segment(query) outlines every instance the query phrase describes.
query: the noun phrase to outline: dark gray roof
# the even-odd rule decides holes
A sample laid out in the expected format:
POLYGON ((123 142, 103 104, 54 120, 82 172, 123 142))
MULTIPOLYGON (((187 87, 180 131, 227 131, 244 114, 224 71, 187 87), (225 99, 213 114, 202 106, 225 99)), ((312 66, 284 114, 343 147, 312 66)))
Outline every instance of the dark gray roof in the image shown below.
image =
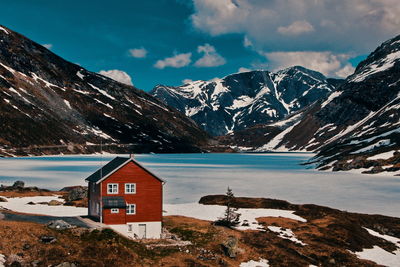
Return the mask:
POLYGON ((133 158, 117 157, 115 158, 100 169, 98 170, 87 178, 85 180, 89 182, 98 182, 103 178, 107 176, 114 171, 123 164, 130 161, 132 162, 157 179, 164 184, 166 182, 160 178, 147 169, 134 159, 133 158))
POLYGON ((120 166, 125 162, 129 160, 129 158, 121 157, 117 157, 115 158, 100 169, 95 172, 87 178, 84 180, 92 182, 96 182, 100 180, 116 169, 116 168, 120 166))
POLYGON ((112 197, 104 197, 102 198, 103 204, 103 208, 126 208, 126 204, 124 198, 120 196, 114 196, 112 197))

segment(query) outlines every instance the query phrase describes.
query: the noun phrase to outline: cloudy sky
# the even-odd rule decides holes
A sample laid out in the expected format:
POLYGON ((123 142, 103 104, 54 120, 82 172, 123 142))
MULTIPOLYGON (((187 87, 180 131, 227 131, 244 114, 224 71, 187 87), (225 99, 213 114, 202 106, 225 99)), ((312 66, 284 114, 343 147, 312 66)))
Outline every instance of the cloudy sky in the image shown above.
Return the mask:
POLYGON ((1 11, 0 24, 21 33, 48 48, 57 54, 92 71, 104 74, 147 91, 152 89, 156 84, 179 85, 187 81, 220 77, 236 72, 257 69, 277 70, 294 65, 301 65, 321 72, 330 77, 345 77, 351 73, 358 62, 384 41, 400 34, 400 7, 399 0, 157 0, 147 1, 131 0, 97 1, 57 0, 14 0, 1 2, 1 11))

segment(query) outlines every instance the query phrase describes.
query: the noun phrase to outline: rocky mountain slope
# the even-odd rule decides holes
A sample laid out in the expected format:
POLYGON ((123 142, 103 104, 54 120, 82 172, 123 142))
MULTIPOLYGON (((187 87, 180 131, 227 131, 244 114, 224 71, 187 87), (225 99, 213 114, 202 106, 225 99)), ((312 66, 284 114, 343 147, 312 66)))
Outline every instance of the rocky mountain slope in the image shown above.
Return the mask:
POLYGON ((330 94, 341 81, 339 80, 328 79, 320 73, 297 66, 273 73, 266 71, 255 71, 233 74, 220 79, 215 79, 208 81, 196 81, 177 87, 158 85, 150 93, 166 104, 175 108, 194 120, 200 126, 209 133, 215 136, 224 135, 230 132, 244 129, 254 125, 275 122, 284 118, 288 115, 330 94))
POLYGON ((170 108, 148 94, 131 86, 123 84, 85 69, 61 58, 42 46, 3 26, 0 26, 0 112, 1 116, 0 147, 0 154, 6 155, 31 153, 92 152, 97 149, 95 145, 101 143, 106 144, 105 149, 121 151, 147 151, 170 152, 199 151, 198 146, 207 141, 207 134, 190 119, 170 108), (120 144, 131 144, 126 147, 120 144))
MULTIPOLYGON (((330 94, 325 100, 317 102, 299 113, 298 117, 293 119, 291 124, 280 123, 255 127, 239 134, 249 136, 256 133, 261 128, 267 129, 273 126, 275 131, 273 136, 271 130, 266 131, 270 134, 265 136, 263 145, 259 143, 255 145, 258 151, 273 150, 293 150, 320 151, 314 160, 320 167, 338 170, 345 170, 355 168, 367 168, 366 172, 378 172, 383 170, 394 171, 400 171, 400 157, 393 154, 400 148, 400 35, 381 45, 362 62, 358 66, 354 74, 348 77, 338 90, 330 94)), ((238 132, 224 141, 241 139, 238 132)))

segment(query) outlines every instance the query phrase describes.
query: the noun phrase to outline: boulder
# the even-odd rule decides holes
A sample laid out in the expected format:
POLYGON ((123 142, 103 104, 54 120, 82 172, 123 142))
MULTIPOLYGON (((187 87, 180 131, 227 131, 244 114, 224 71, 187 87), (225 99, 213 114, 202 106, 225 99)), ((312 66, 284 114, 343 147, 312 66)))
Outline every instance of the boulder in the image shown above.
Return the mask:
POLYGON ((48 205, 51 206, 58 206, 63 204, 63 202, 55 200, 52 200, 48 202, 48 205))
POLYGON ((80 187, 75 187, 70 190, 67 197, 67 200, 70 201, 80 200, 86 198, 88 193, 88 189, 87 187, 79 186, 80 187))
POLYGON ((23 181, 17 181, 11 186, 14 188, 24 188, 25 184, 23 181))
POLYGON ((231 258, 235 258, 238 251, 238 239, 234 236, 229 236, 227 240, 222 243, 221 245, 226 256, 227 256, 231 258))
POLYGON ((0 202, 8 202, 8 200, 6 198, 0 197, 0 202))
POLYGON ((42 243, 49 244, 56 242, 57 240, 54 236, 50 236, 44 235, 40 237, 40 240, 42 243))
POLYGON ((47 225, 47 227, 52 228, 50 229, 63 230, 68 229, 72 227, 70 224, 62 220, 53 220, 55 221, 50 221, 47 225))
POLYGON ((363 173, 368 174, 374 174, 383 172, 385 170, 380 166, 376 166, 374 167, 370 170, 366 171, 361 172, 363 173))

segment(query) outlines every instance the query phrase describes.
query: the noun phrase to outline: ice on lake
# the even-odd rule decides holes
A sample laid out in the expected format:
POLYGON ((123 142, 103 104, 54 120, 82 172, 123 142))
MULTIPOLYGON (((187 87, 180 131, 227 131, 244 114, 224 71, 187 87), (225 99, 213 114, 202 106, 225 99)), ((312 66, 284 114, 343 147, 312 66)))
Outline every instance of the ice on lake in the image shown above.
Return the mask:
MULTIPOLYGON (((350 211, 382 214, 400 217, 400 177, 395 177, 389 174, 376 176, 360 174, 352 172, 322 172, 299 164, 308 160, 313 155, 305 153, 271 153, 267 154, 157 154, 135 155, 137 160, 166 181, 164 199, 165 203, 171 204, 190 203, 197 202, 201 196, 209 194, 224 194, 228 185, 237 196, 262 197, 281 199, 287 200, 293 203, 310 203, 328 206, 350 211)), ((60 189, 65 186, 78 185, 85 185, 84 179, 116 155, 92 155, 90 156, 55 156, 0 159, 0 183, 9 185, 16 180, 24 180, 27 185, 53 189, 60 189)))

